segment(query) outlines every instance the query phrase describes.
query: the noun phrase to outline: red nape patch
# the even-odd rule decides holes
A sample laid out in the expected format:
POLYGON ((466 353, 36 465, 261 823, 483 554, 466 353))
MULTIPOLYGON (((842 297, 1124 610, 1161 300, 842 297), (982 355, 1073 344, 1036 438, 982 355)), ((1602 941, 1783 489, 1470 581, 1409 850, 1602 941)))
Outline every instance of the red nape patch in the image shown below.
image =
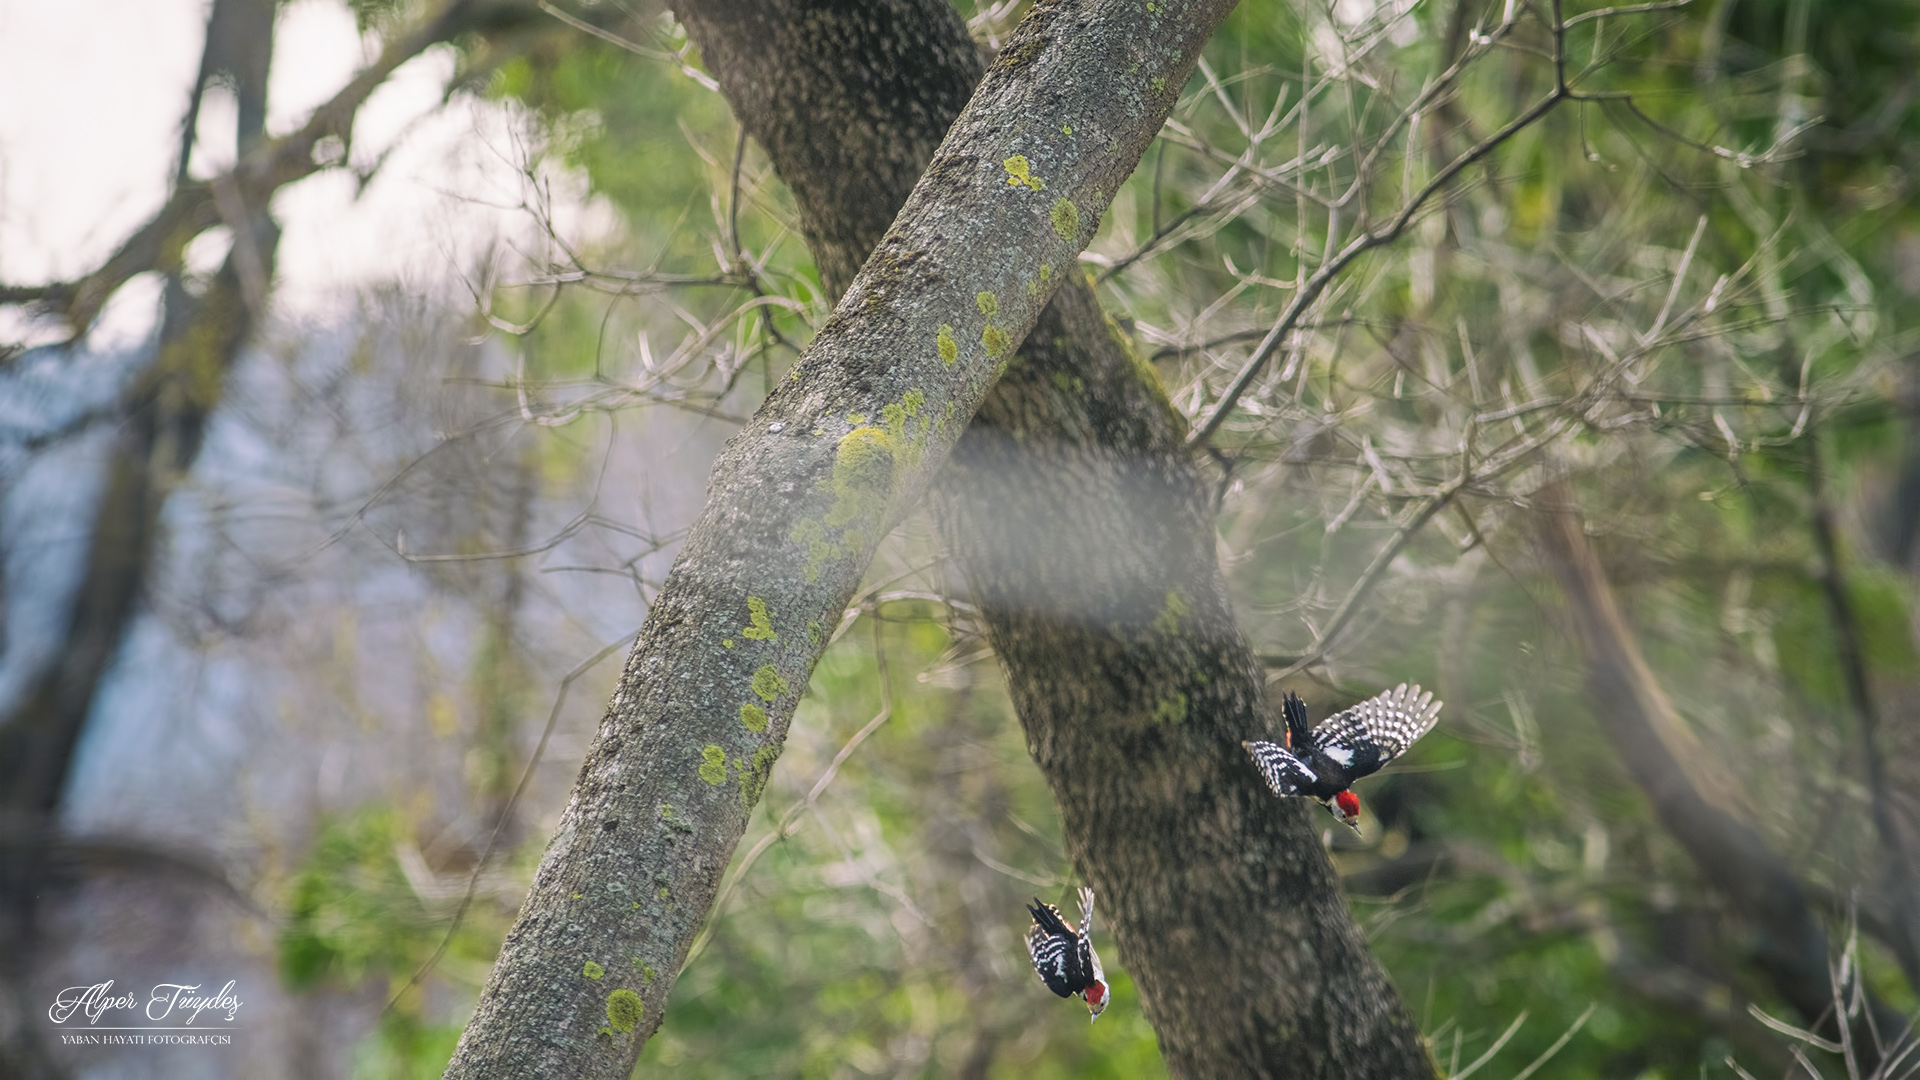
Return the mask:
POLYGON ((1107 989, 1104 983, 1096 982, 1089 986, 1085 992, 1085 998, 1090 1004, 1097 1005, 1103 1001, 1107 993, 1107 989))
POLYGON ((1336 803, 1343 815, 1350 818, 1359 816, 1360 801, 1357 795, 1350 790, 1338 792, 1335 798, 1336 803))

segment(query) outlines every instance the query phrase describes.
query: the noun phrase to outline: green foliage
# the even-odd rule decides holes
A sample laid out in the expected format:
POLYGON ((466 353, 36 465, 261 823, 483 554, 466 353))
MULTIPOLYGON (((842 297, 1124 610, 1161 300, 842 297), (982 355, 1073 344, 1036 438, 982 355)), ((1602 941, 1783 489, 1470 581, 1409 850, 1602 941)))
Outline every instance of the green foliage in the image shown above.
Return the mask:
POLYGON ((394 856, 394 847, 405 834, 397 814, 389 810, 371 809, 325 824, 304 867, 293 878, 287 907, 289 919, 279 941, 281 975, 294 988, 307 988, 329 979, 353 986, 371 974, 390 973, 410 958, 423 959, 426 951, 419 947, 430 932, 430 919, 412 892, 394 856))
MULTIPOLYGON (((324 990, 357 991, 371 986, 382 1000, 395 998, 394 1006, 381 1015, 375 1035, 357 1049, 354 1064, 356 1078, 437 1077, 445 1069, 464 1026, 465 1014, 434 1016, 425 1011, 422 987, 407 985, 445 938, 452 904, 427 905, 409 881, 396 853, 416 840, 399 812, 372 805, 353 814, 325 822, 306 860, 289 882, 285 924, 276 943, 281 977, 291 989, 312 993, 324 990)), ((443 982, 451 971, 483 975, 495 955, 509 914, 484 903, 475 905, 449 941, 432 982, 443 982)), ((469 995, 478 987, 464 982, 458 990, 469 995)))

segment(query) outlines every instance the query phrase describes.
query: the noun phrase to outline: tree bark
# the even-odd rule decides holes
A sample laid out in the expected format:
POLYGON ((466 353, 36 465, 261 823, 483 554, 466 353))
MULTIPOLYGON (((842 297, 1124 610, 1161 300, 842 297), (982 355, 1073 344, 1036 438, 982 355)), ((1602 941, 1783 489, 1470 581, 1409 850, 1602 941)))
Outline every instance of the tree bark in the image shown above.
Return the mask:
POLYGON ((707 502, 648 617, 546 855, 447 1074, 452 1077, 625 1076, 661 1018, 666 999, 771 767, 810 672, 884 533, 919 496, 1075 259, 1107 205, 1167 116, 1204 43, 1232 6, 1227 0, 1193 0, 1140 9, 1065 2, 1036 7, 960 115, 903 209, 794 371, 717 460, 707 502))
MULTIPOLYGON (((1276 801, 1247 763, 1240 741, 1273 730, 1259 666, 1237 631, 1215 558, 1209 485, 1185 445, 1186 430, 1151 369, 1102 310, 1076 267, 1067 280, 976 417, 933 492, 941 528, 980 604, 1035 755, 1057 796, 1074 862, 1097 892, 1175 1076, 1429 1076, 1434 1070, 1416 1030, 1354 928, 1304 803, 1276 801)), ((838 289, 905 197, 938 136, 978 75, 980 61, 957 15, 936 0, 880 4, 761 3, 687 5, 680 15, 738 116, 794 193, 805 235, 829 289, 838 289)))

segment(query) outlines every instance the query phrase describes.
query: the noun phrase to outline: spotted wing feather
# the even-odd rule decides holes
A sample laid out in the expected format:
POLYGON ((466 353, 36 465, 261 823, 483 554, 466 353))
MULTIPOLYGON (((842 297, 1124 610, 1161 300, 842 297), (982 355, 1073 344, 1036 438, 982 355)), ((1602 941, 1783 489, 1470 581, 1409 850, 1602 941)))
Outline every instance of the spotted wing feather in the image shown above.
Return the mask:
POLYGON ((1316 783, 1316 776, 1310 768, 1286 748, 1272 742, 1257 741, 1244 744, 1262 775, 1275 793, 1282 796, 1300 795, 1316 783))
POLYGON ((1311 732, 1313 749, 1328 757, 1345 771, 1350 782, 1378 770, 1407 749, 1434 726, 1442 704, 1416 686, 1401 685, 1394 690, 1376 696, 1326 720, 1311 732))
POLYGON ((1078 958, 1088 983, 1104 981, 1103 968, 1092 946, 1094 895, 1091 888, 1082 887, 1079 892, 1081 920, 1077 936, 1078 958))

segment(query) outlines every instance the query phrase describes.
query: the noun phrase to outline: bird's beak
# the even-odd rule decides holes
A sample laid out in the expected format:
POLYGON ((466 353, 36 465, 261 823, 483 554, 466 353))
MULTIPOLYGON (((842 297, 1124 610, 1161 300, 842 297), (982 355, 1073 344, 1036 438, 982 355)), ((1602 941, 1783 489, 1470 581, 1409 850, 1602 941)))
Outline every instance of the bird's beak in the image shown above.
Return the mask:
POLYGON ((1347 816, 1332 800, 1322 803, 1335 818, 1353 830, 1358 836, 1361 832, 1359 822, 1360 818, 1357 814, 1351 817, 1347 816))

